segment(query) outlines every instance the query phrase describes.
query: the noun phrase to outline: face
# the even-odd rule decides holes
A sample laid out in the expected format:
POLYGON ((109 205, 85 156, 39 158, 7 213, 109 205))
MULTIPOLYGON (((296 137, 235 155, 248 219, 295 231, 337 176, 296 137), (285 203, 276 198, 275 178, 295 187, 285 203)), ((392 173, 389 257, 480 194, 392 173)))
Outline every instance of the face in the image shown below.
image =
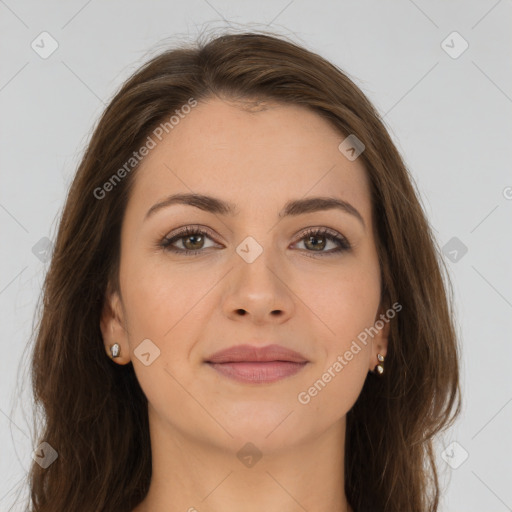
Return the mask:
POLYGON ((310 440, 340 424, 358 397, 368 373, 378 363, 376 353, 386 354, 387 327, 361 343, 361 334, 379 319, 380 274, 371 216, 371 202, 368 178, 360 158, 350 162, 337 146, 346 138, 317 114, 297 105, 267 104, 267 109, 250 111, 233 102, 214 99, 198 104, 150 152, 140 165, 124 217, 121 236, 120 293, 111 294, 100 322, 107 350, 113 342, 121 344, 121 356, 113 361, 124 365, 131 360, 137 377, 149 403, 150 422, 164 431, 178 433, 210 446, 237 449, 250 439, 260 450, 268 452, 310 440), (298 352, 306 363, 208 363, 216 352, 241 344, 260 348, 273 344, 298 352), (231 204, 233 211, 211 210, 208 201, 164 204, 169 195, 195 193, 231 204), (347 202, 346 208, 301 208, 300 204, 286 210, 290 203, 320 197, 347 202))

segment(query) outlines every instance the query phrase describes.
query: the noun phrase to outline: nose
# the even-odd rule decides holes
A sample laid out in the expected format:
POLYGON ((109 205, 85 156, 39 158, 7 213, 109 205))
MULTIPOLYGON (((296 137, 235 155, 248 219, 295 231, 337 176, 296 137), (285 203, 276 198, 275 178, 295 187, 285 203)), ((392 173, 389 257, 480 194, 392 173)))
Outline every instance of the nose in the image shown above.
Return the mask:
POLYGON ((285 266, 279 264, 276 257, 271 259, 270 250, 265 249, 255 260, 249 263, 235 254, 236 261, 234 269, 229 273, 226 290, 223 301, 223 308, 225 315, 232 319, 238 320, 242 317, 256 324, 273 323, 282 323, 286 321, 293 315, 296 302, 293 292, 287 283, 292 282, 291 277, 285 266))

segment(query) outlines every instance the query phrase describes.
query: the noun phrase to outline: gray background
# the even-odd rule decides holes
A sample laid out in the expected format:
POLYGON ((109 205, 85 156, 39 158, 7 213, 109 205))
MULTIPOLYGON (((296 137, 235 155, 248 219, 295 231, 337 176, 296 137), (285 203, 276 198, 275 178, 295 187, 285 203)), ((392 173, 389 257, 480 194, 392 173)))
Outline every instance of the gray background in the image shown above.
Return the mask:
POLYGON ((74 0, 69 2, 0 0, 0 37, 1 41, 0 100, 1 109, 0 266, 0 511, 6 511, 15 501, 21 480, 31 461, 30 428, 32 414, 25 348, 29 340, 36 303, 47 266, 44 251, 34 254, 33 246, 45 248, 44 238, 54 239, 56 224, 67 190, 95 121, 117 88, 137 66, 167 44, 194 39, 202 30, 215 31, 230 25, 237 29, 268 29, 284 34, 334 62, 348 73, 380 111, 417 184, 425 208, 442 248, 453 238, 445 253, 454 285, 457 319, 462 346, 463 415, 436 448, 445 489, 441 511, 512 511, 512 446, 511 321, 512 303, 511 248, 512 177, 510 167, 512 136, 512 44, 512 4, 511 0, 469 1, 387 1, 267 0, 263 1, 193 0, 187 2, 74 0), (57 51, 43 60, 30 43, 42 45, 39 35, 46 30, 58 43, 57 51), (470 46, 460 55, 464 42, 450 33, 456 31, 470 46))

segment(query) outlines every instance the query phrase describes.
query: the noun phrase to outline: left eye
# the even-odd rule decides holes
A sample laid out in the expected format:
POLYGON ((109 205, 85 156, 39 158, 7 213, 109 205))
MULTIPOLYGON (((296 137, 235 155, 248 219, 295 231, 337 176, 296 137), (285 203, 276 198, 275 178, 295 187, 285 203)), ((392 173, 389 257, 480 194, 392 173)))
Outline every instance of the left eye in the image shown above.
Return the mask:
POLYGON ((328 228, 310 228, 307 232, 303 233, 299 241, 304 243, 305 246, 314 249, 306 252, 315 252, 322 256, 326 255, 330 255, 334 253, 338 253, 349 250, 351 246, 347 239, 335 231, 328 228), (321 250, 327 246, 327 241, 334 243, 335 248, 328 251, 321 250), (318 243, 319 239, 325 240, 318 243))
MULTIPOLYGON (((301 234, 301 238, 296 241, 294 245, 302 241, 306 248, 306 252, 312 252, 322 256, 349 250, 351 246, 347 239, 339 234, 335 231, 328 228, 313 228, 301 234), (329 242, 334 243, 334 248, 328 251, 324 250, 329 242), (319 238, 323 240, 318 242, 319 238)), ((204 246, 205 238, 212 240, 210 233, 201 228, 188 226, 172 237, 165 237, 160 243, 160 247, 167 251, 187 255, 192 255, 204 252, 204 246), (180 242, 184 248, 179 248, 174 245, 176 242, 180 242)))

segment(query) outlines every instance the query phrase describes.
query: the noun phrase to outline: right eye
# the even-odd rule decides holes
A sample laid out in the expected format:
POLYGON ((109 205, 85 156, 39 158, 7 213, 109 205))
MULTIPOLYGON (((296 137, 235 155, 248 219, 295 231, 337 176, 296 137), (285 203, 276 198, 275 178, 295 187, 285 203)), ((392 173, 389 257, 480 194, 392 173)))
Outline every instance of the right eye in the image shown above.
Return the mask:
POLYGON ((212 240, 210 233, 202 228, 195 226, 186 226, 185 228, 181 228, 179 231, 165 237, 161 241, 159 245, 166 251, 187 255, 194 255, 204 251, 205 247, 204 248, 205 239, 208 238, 212 240), (173 245, 177 242, 180 242, 184 248, 178 248, 173 245))

